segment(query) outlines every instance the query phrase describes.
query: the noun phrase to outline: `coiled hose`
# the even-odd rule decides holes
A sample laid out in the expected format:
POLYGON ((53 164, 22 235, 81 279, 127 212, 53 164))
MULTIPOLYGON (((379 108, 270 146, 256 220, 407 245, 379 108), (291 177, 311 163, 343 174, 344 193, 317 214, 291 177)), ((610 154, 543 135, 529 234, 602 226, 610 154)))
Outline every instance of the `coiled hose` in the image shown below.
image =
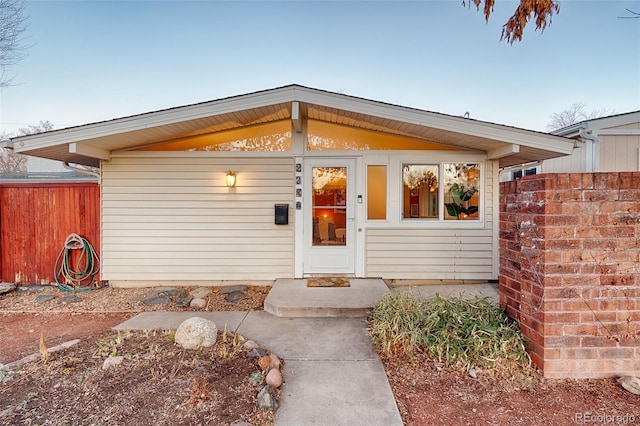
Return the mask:
POLYGON ((60 290, 70 292, 77 292, 86 291, 103 287, 104 285, 99 286, 94 282, 94 278, 100 269, 100 261, 93 247, 88 240, 72 232, 65 240, 64 246, 57 259, 54 266, 54 274, 56 282, 60 290), (75 262, 71 259, 73 250, 81 250, 80 254, 75 262), (74 270, 74 265, 80 269, 74 270))

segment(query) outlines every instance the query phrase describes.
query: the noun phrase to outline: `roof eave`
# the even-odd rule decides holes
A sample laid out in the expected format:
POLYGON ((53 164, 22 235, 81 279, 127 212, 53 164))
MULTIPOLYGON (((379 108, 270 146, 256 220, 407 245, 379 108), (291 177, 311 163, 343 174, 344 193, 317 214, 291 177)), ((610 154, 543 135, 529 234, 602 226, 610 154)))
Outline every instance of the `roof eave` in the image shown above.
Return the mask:
POLYGON ((72 144, 97 138, 104 137, 191 120, 283 103, 298 102, 326 108, 332 108, 349 113, 355 113, 428 127, 457 134, 484 138, 496 142, 497 149, 508 145, 523 146, 561 155, 571 154, 574 142, 560 135, 553 135, 492 123, 400 106, 296 85, 292 85, 263 91, 127 117, 43 133, 18 137, 11 140, 17 152, 29 152, 34 153, 39 150, 67 144, 69 153, 83 155, 95 162, 105 158, 105 150, 98 146, 85 144, 86 151, 74 152, 71 148, 72 144))

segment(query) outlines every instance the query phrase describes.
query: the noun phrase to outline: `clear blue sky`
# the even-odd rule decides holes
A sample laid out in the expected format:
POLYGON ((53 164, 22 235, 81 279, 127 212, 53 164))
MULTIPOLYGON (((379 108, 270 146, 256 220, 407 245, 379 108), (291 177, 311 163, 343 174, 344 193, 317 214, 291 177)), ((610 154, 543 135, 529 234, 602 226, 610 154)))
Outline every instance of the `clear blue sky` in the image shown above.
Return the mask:
POLYGON ((511 44, 499 41, 502 26, 515 9, 516 1, 498 1, 488 25, 482 14, 461 5, 462 0, 410 1, 287 1, 232 2, 212 1, 185 2, 169 1, 27 1, 30 27, 25 35, 28 55, 14 70, 14 85, 0 91, 0 130, 8 132, 48 119, 57 129, 292 84, 298 84, 447 114, 462 115, 468 111, 472 118, 543 131, 551 113, 561 111, 576 101, 585 103, 588 109, 607 108, 619 113, 640 109, 640 19, 618 19, 629 8, 640 12, 640 1, 586 0, 564 0, 550 27, 542 34, 529 24, 523 42, 511 44))

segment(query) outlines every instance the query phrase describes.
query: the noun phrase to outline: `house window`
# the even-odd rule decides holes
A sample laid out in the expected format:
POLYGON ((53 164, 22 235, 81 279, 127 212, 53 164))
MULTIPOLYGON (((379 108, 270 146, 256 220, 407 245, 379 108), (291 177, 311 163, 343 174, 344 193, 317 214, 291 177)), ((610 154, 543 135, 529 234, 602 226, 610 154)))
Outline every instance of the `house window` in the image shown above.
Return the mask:
POLYGON ((135 149, 139 151, 247 151, 252 152, 291 151, 291 125, 288 119, 274 122, 239 128, 180 138, 162 143, 135 149))
POLYGON ((449 150, 456 149, 429 141, 415 139, 386 132, 375 131, 335 124, 317 120, 309 119, 307 123, 307 149, 311 151, 352 150, 438 150, 445 149, 449 150))
POLYGON ((427 218, 436 219, 439 217, 439 202, 438 198, 439 166, 435 165, 409 164, 403 164, 402 169, 403 197, 403 219, 423 219, 427 218))
POLYGON ((367 220, 386 220, 387 208, 387 165, 367 165, 367 220))
POLYGON ((523 169, 513 172, 513 179, 521 178, 524 176, 535 175, 537 172, 536 168, 529 168, 531 169, 521 170, 523 169))
POLYGON ((479 220, 479 198, 480 168, 478 163, 444 163, 444 194, 445 220, 479 220))

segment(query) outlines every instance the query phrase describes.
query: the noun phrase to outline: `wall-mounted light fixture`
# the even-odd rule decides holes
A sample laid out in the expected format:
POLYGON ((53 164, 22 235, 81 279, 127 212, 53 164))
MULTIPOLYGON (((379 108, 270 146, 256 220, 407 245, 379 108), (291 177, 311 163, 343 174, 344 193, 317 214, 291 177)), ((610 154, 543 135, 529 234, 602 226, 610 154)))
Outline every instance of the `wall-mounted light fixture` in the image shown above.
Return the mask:
POLYGON ((225 182, 228 187, 234 187, 236 183, 236 175, 233 171, 229 170, 228 171, 225 176, 225 182))

